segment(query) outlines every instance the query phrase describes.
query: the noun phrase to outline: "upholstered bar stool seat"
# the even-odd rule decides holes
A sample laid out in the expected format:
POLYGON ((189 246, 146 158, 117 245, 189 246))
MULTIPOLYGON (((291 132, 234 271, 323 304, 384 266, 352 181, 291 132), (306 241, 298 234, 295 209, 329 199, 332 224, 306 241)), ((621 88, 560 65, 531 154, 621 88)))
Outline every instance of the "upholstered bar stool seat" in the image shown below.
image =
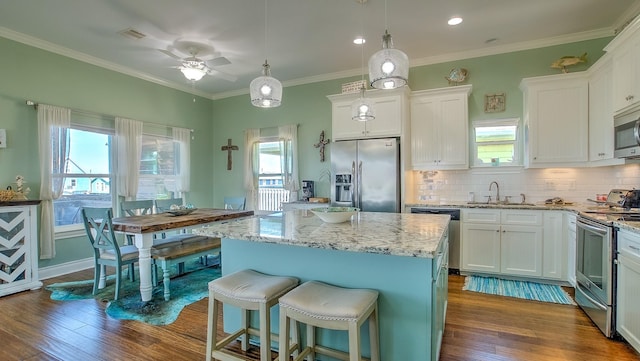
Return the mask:
MULTIPOLYGON (((260 339, 260 361, 271 361, 271 339, 278 337, 270 334, 270 308, 278 303, 278 298, 298 285, 299 279, 292 277, 276 276, 263 274, 252 270, 243 270, 221 277, 208 283, 209 295, 208 322, 207 350, 206 360, 210 361, 212 358, 223 361, 239 361, 243 359, 228 353, 224 348, 227 344, 241 336, 242 351, 247 351, 249 335, 257 335, 260 339), (218 318, 219 311, 222 303, 235 306, 241 309, 242 319, 240 329, 221 340, 217 338, 218 318), (250 326, 250 310, 259 311, 259 330, 250 326)), ((298 335, 295 329, 293 336, 295 345, 290 346, 290 350, 297 349, 298 335)), ((279 332, 282 335, 289 335, 289 326, 286 333, 279 332)), ((282 337, 287 340, 289 345, 289 337, 282 337)))
MULTIPOLYGON (((301 360, 308 356, 307 360, 315 360, 315 352, 343 360, 354 361, 361 361, 360 327, 368 318, 369 322, 370 348, 371 361, 379 361, 378 318, 377 305, 378 291, 366 289, 353 289, 343 288, 315 281, 309 281, 299 286, 280 298, 279 304, 280 310, 280 323, 281 333, 287 333, 290 320, 305 323, 307 327, 307 345, 294 360, 301 360), (316 344, 315 335, 315 327, 338 330, 347 330, 349 339, 349 352, 347 353, 316 344)), ((279 342, 280 354, 280 361, 290 361, 290 354, 282 351, 290 349, 287 338, 281 338, 279 342)))

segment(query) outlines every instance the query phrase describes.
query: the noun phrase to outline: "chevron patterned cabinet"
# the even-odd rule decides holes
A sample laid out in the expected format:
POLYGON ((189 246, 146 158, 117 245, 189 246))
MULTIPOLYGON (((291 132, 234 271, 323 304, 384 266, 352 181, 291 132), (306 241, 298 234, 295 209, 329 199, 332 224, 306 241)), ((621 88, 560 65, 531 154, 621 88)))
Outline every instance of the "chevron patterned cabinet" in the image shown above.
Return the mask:
POLYGON ((37 206, 40 201, 22 201, 18 202, 0 202, 0 296, 6 295, 26 290, 39 288, 43 285, 38 278, 37 243, 37 206))

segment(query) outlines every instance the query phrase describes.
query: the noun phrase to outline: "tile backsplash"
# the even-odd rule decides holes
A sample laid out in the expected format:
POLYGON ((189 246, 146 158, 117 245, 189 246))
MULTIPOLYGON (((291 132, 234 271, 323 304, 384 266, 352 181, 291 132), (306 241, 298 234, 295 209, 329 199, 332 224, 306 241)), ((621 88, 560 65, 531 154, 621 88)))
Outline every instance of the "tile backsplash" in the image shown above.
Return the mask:
POLYGON ((494 201, 496 192, 495 186, 489 192, 489 186, 494 180, 499 184, 501 199, 509 195, 512 202, 520 202, 524 193, 527 202, 540 202, 550 198, 559 197, 567 201, 583 203, 589 199, 595 199, 597 193, 608 193, 609 189, 618 188, 627 189, 640 188, 640 163, 614 166, 586 168, 563 168, 499 170, 477 169, 454 171, 421 172, 417 171, 411 172, 412 189, 407 190, 406 203, 419 203, 446 204, 452 202, 466 202, 472 199, 479 202, 486 201, 489 194, 494 201))

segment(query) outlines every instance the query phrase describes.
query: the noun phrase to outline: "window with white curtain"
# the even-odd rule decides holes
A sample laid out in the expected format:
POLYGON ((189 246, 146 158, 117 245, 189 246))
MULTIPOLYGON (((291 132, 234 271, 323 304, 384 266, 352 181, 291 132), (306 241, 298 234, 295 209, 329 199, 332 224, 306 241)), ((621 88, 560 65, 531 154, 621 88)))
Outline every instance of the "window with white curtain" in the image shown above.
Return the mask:
POLYGON ((283 169, 291 169, 290 165, 286 166, 287 159, 284 151, 286 142, 283 140, 263 138, 258 144, 257 149, 259 154, 258 197, 258 210, 265 211, 273 211, 280 210, 282 202, 289 202, 289 192, 284 188, 285 177, 285 173, 283 169))
POLYGON ((176 188, 176 178, 178 174, 179 152, 179 144, 169 137, 155 135, 143 134, 142 141, 142 148, 139 177, 138 190, 136 199, 140 200, 147 199, 165 199, 172 198, 177 193, 176 188))
POLYGON ((79 229, 83 227, 80 211, 81 207, 111 207, 113 197, 111 156, 112 138, 113 130, 87 127, 72 124, 67 137, 68 147, 68 153, 65 158, 64 173, 65 181, 62 196, 53 201, 54 209, 55 228, 56 232, 79 229))

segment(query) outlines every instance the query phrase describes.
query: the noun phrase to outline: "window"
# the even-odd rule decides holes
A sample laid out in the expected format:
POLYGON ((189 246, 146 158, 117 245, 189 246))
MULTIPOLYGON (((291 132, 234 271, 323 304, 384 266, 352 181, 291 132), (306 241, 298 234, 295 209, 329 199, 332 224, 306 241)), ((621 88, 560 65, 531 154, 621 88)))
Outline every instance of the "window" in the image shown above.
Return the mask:
POLYGON ((64 173, 65 181, 62 196, 54 202, 54 212, 56 231, 63 231, 67 229, 78 229, 82 223, 80 209, 85 206, 98 207, 112 207, 112 178, 110 157, 112 136, 105 130, 88 129, 72 126, 68 133, 67 142, 67 154, 65 158, 64 173))
MULTIPOLYGON (((271 211, 281 210, 281 202, 288 202, 289 198, 289 192, 284 187, 284 180, 285 176, 283 171, 284 161, 284 155, 285 141, 263 141, 258 144, 259 153, 258 200, 258 210, 271 211)), ((290 163, 287 169, 291 169, 290 163)), ((288 158, 289 164, 292 159, 288 158)))
POLYGON ((512 119, 488 120, 473 121, 473 138, 474 160, 473 165, 477 167, 498 166, 505 166, 520 165, 520 160, 519 151, 520 147, 519 126, 519 119, 516 118, 512 119))
POLYGON ((179 146, 172 138, 154 135, 150 135, 144 134, 142 138, 142 147, 138 188, 137 199, 165 199, 172 198, 176 191, 177 163, 179 159, 179 146))

